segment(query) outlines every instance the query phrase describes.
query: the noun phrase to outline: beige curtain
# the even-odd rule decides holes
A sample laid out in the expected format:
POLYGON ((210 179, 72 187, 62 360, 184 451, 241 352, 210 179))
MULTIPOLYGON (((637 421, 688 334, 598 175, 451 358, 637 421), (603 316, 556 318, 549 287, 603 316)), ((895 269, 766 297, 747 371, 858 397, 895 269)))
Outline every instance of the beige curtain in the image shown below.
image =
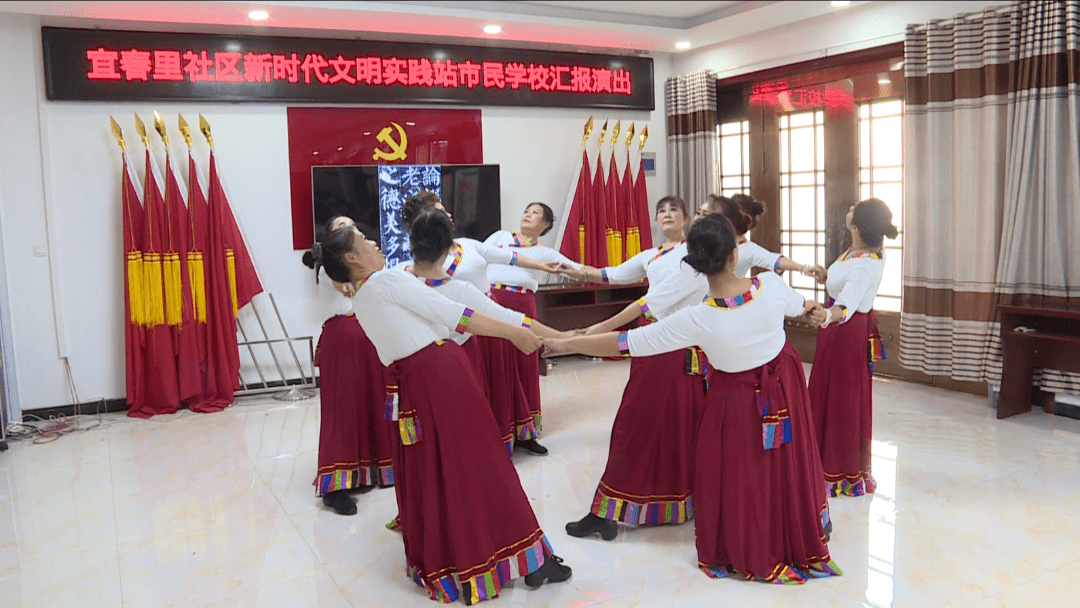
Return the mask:
POLYGON ((677 195, 686 201, 692 214, 699 204, 711 193, 719 192, 720 175, 718 157, 716 78, 710 70, 702 70, 687 75, 669 78, 665 85, 669 187, 667 194, 677 195))
MULTIPOLYGON (((1080 1, 1019 2, 1012 16, 1009 91, 1005 202, 1000 253, 997 262, 996 288, 1002 303, 1058 306, 1069 305, 1070 298, 1080 298, 1080 88, 1080 1)), ((1041 389, 1052 392, 1080 392, 1080 375, 1046 370, 1041 377, 1041 389)), ((987 374, 993 379, 1001 377, 1001 335, 993 334, 987 374)))
MULTIPOLYGON (((903 313, 901 321, 900 364, 930 374, 999 385, 1001 373, 1000 329, 994 309, 998 303, 1064 304, 1080 294, 1080 76, 1078 29, 1080 25, 1080 1, 1019 2, 946 21, 908 27, 905 48, 908 101, 905 114, 906 198, 903 313)), ((1080 377, 1048 371, 1043 381, 1044 390, 1080 391, 1080 377)))

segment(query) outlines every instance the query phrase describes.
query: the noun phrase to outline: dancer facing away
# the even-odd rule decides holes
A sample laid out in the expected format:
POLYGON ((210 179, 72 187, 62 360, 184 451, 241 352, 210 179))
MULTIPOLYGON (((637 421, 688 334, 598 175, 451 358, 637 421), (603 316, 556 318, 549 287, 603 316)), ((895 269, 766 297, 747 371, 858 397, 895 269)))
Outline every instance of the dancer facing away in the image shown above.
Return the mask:
MULTIPOLYGON (((489 264, 488 272, 492 298, 501 305, 534 318, 537 312, 534 292, 538 289, 539 282, 546 277, 541 271, 522 269, 522 258, 527 258, 535 262, 574 263, 557 251, 539 243, 539 238, 549 232, 555 222, 552 210, 545 203, 535 202, 527 206, 520 221, 519 232, 496 231, 485 240, 486 245, 507 249, 518 254, 517 265, 489 264)), ((520 448, 535 454, 544 455, 549 451, 537 442, 542 426, 542 414, 539 377, 539 353, 527 354, 517 353, 516 374, 525 392, 526 402, 515 411, 514 420, 515 448, 520 448)))
POLYGON ((460 347, 448 338, 453 331, 507 338, 524 352, 535 352, 542 340, 524 328, 511 326, 449 300, 402 270, 384 270, 385 260, 377 245, 353 227, 344 227, 324 239, 321 249, 322 263, 332 280, 356 283, 356 314, 399 390, 388 411, 398 430, 393 459, 396 491, 408 573, 434 600, 449 602, 461 597, 468 604, 496 597, 505 583, 522 575, 529 587, 538 587, 546 581, 561 582, 570 578, 572 570, 554 555, 524 493, 470 363, 460 347))
MULTIPOLYGON (((315 482, 317 496, 321 496, 324 504, 343 516, 357 513, 357 505, 350 496, 350 491, 367 491, 376 486, 387 487, 394 485, 392 462, 393 436, 383 414, 385 400, 384 369, 373 346, 353 314, 351 298, 343 297, 341 312, 324 321, 316 350, 315 364, 320 367, 320 427, 317 476, 315 482)), ((341 227, 354 225, 353 220, 345 215, 330 219, 323 234, 327 235, 341 227)), ((315 269, 317 283, 319 278, 318 256, 308 252, 302 257, 305 264, 315 269)), ((343 283, 336 283, 335 288, 344 293, 351 290, 343 283)))
MULTIPOLYGON (((595 493, 589 513, 583 519, 566 524, 567 533, 578 538, 598 533, 604 540, 613 540, 618 534, 617 522, 639 525, 680 524, 693 517, 694 437, 705 399, 704 372, 707 366, 699 349, 689 348, 632 359, 630 374, 612 428, 607 465, 595 493)), ((621 265, 598 270, 584 265, 583 269, 565 268, 563 272, 579 280, 618 284, 634 283, 648 277, 650 287, 645 296, 616 316, 589 329, 589 334, 611 331, 644 316, 647 322, 668 317, 677 310, 700 302, 709 287, 706 279, 684 263, 687 215, 685 203, 676 196, 663 197, 656 205, 656 220, 665 235, 664 245, 641 252, 621 265)))
POLYGON ((850 209, 845 219, 853 243, 828 270, 825 284, 829 297, 827 318, 819 330, 813 366, 809 382, 809 391, 826 483, 831 496, 858 496, 876 491, 876 483, 871 472, 872 406, 872 374, 874 361, 885 358, 873 305, 884 270, 883 238, 897 238, 898 230, 892 223, 892 213, 882 200, 871 198, 858 203, 850 209))
MULTIPOLYGON (((512 452, 517 430, 516 422, 521 421, 521 427, 528 428, 532 420, 529 400, 521 378, 529 376, 519 368, 524 358, 520 356, 520 352, 505 340, 483 336, 476 336, 461 344, 473 362, 492 408, 504 442, 512 452)), ((499 264, 548 273, 557 271, 559 266, 557 262, 538 262, 519 254, 516 249, 493 246, 468 238, 453 239, 454 250, 443 264, 444 277, 452 277, 455 284, 465 282, 472 284, 482 294, 487 294, 490 288, 488 277, 488 264, 499 264)), ((410 229, 417 216, 429 209, 441 210, 452 221, 452 217, 435 193, 424 191, 408 198, 403 207, 404 223, 410 229)), ((547 453, 541 445, 523 440, 520 445, 533 453, 547 453)), ((470 304, 473 309, 485 311, 470 304)))
POLYGON ((734 273, 739 258, 732 223, 721 215, 710 215, 695 223, 689 232, 685 262, 708 277, 709 289, 705 302, 682 310, 656 324, 623 332, 548 341, 546 345, 553 353, 574 352, 596 356, 618 355, 649 356, 700 345, 710 359, 709 390, 698 430, 694 489, 698 566, 710 577, 724 577, 734 572, 770 583, 801 584, 810 578, 841 574, 826 546, 827 502, 801 361, 784 333, 784 316, 807 315, 811 322, 821 321, 821 305, 807 301, 771 272, 747 280, 734 273))

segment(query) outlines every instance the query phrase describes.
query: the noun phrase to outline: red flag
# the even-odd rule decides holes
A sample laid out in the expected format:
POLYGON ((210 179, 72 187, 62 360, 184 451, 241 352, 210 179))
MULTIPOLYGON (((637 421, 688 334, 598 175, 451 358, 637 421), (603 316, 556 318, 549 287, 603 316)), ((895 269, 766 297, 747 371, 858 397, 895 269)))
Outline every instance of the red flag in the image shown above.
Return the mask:
POLYGON ((586 263, 592 267, 602 268, 608 266, 608 250, 606 210, 606 184, 603 171, 602 154, 602 149, 598 156, 597 164, 592 186, 592 195, 589 207, 592 213, 587 224, 587 233, 586 244, 588 256, 586 263))
POLYGON ((215 156, 211 150, 210 159, 210 184, 208 200, 208 236, 205 254, 207 319, 207 350, 208 378, 212 375, 214 383, 207 388, 208 404, 214 404, 221 410, 233 402, 235 390, 240 389, 239 374, 239 356, 235 312, 229 278, 229 265, 227 253, 226 236, 228 224, 226 220, 224 197, 217 176, 215 156))
POLYGON ((203 393, 203 376, 201 364, 206 355, 199 348, 196 332, 197 321, 192 300, 193 287, 186 256, 191 247, 190 215, 184 203, 183 195, 171 161, 171 155, 166 151, 166 183, 165 200, 169 229, 167 250, 165 255, 171 268, 167 284, 168 314, 168 324, 173 328, 177 346, 178 387, 180 399, 190 405, 192 401, 200 398, 203 393))
POLYGON ((590 167, 587 152, 583 150, 582 160, 575 192, 570 208, 567 212, 567 218, 559 250, 564 256, 579 262, 584 262, 586 258, 585 253, 585 220, 584 209, 591 186, 590 175, 590 167))
POLYGON ((130 410, 142 410, 145 404, 145 375, 144 330, 142 326, 145 318, 144 297, 145 293, 142 243, 145 229, 143 208, 139 200, 138 191, 131 177, 135 174, 125 151, 122 155, 123 168, 121 188, 123 232, 125 259, 124 273, 125 279, 124 301, 125 309, 125 349, 126 401, 130 410))
MULTIPOLYGON (((245 243, 223 189, 213 156, 211 151, 210 184, 210 202, 213 206, 215 196, 220 200, 222 229, 226 252, 231 296, 234 315, 257 295, 264 291, 245 243)), ((212 216, 210 221, 215 222, 220 220, 212 216)))
POLYGON ((606 210, 609 248, 608 263, 613 266, 622 263, 624 254, 623 235, 620 219, 619 200, 620 180, 614 150, 615 141, 613 141, 606 192, 606 210))
POLYGON ((158 414, 176 413, 180 405, 176 361, 176 350, 175 338, 167 322, 166 278, 167 264, 164 254, 167 248, 168 228, 166 209, 149 149, 145 153, 146 170, 146 181, 144 193, 146 219, 143 257, 146 335, 145 352, 146 401, 142 408, 129 408, 128 416, 146 418, 158 414))
POLYGON ((639 162, 638 173, 633 185, 633 195, 635 210, 635 217, 640 228, 640 246, 642 251, 653 247, 650 209, 645 178, 645 165, 643 156, 639 162))
POLYGON ((633 190, 633 175, 631 167, 629 148, 627 150, 627 159, 620 185, 619 196, 622 225, 624 229, 624 236, 625 258, 629 259, 641 251, 640 230, 636 219, 633 190))
POLYGON ((189 150, 189 168, 188 207, 190 234, 186 263, 191 282, 191 307, 194 312, 196 341, 200 354, 200 369, 202 380, 202 390, 200 396, 193 398, 188 405, 190 410, 203 413, 221 411, 232 402, 231 396, 226 400, 218 397, 216 367, 208 362, 207 288, 206 253, 208 249, 209 233, 209 215, 206 197, 200 182, 199 171, 189 150))

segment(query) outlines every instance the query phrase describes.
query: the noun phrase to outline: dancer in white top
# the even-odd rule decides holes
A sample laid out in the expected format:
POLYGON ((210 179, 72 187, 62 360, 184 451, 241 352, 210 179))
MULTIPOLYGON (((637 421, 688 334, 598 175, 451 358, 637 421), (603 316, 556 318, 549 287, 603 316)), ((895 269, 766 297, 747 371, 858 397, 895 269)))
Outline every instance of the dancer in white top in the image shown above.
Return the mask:
POLYGON ((655 324, 625 332, 547 341, 549 351, 608 356, 621 353, 650 357, 700 344, 710 360, 709 389, 692 444, 696 445, 694 488, 695 524, 699 566, 709 577, 724 577, 733 572, 768 582, 804 583, 808 578, 841 574, 831 559, 826 544, 827 502, 801 361, 784 334, 784 317, 806 315, 815 323, 823 317, 819 304, 808 302, 771 272, 749 280, 734 273, 738 257, 735 231, 727 218, 716 213, 696 222, 689 232, 687 263, 708 277, 708 297, 701 303, 681 310, 655 324))
POLYGON ((527 329, 508 325, 440 295, 412 275, 399 270, 382 270, 386 262, 376 244, 353 228, 342 228, 324 239, 321 249, 322 263, 333 280, 357 283, 356 314, 398 387, 398 399, 388 402, 387 417, 396 420, 399 437, 394 450, 395 486, 408 575, 427 590, 431 599, 449 603, 461 596, 468 605, 497 596, 505 582, 521 576, 529 587, 568 580, 572 571, 555 556, 538 523, 504 447, 480 385, 465 355, 457 344, 447 339, 455 331, 507 338, 525 352, 534 352, 542 341, 527 329))
POLYGON ((892 213, 883 201, 871 198, 860 202, 851 208, 845 218, 853 245, 828 269, 825 283, 829 299, 826 319, 819 331, 809 386, 819 447, 827 486, 832 496, 857 496, 876 491, 876 483, 871 472, 872 406, 872 375, 874 362, 885 358, 873 305, 884 271, 883 238, 895 239, 899 231, 892 223, 892 213))
MULTIPOLYGON (((581 537, 598 533, 605 541, 617 537, 619 522, 636 525, 679 524, 693 517, 694 443, 698 419, 706 398, 703 375, 707 369, 705 358, 696 347, 632 359, 629 379, 612 427, 607 465, 595 492, 588 515, 565 526, 569 535, 581 537)), ((633 283, 647 277, 650 285, 647 295, 612 318, 591 327, 589 333, 609 332, 643 317, 647 323, 668 317, 679 310, 700 302, 708 290, 708 280, 684 262, 687 251, 685 232, 688 217, 685 203, 678 197, 666 196, 656 204, 656 221, 662 227, 666 242, 659 247, 644 251, 618 266, 598 270, 589 266, 563 269, 567 274, 580 280, 619 284, 633 283)))
MULTIPOLYGON (((358 509, 349 492, 369 490, 375 486, 388 487, 394 485, 392 464, 393 436, 384 418, 384 370, 375 349, 353 314, 351 298, 342 296, 335 292, 336 299, 341 303, 340 312, 325 321, 316 348, 315 363, 320 369, 320 425, 317 476, 315 482, 316 493, 325 505, 342 515, 354 515, 358 509)), ((354 226, 353 220, 345 215, 330 219, 323 234, 327 235, 344 226, 354 226)), ((316 283, 319 279, 319 255, 317 251, 304 253, 303 262, 316 270, 316 283)), ((348 284, 335 282, 338 292, 355 291, 344 287, 348 284)))
MULTIPOLYGON (((496 231, 485 240, 485 244, 518 253, 518 265, 489 264, 488 272, 492 298, 501 305, 535 318, 537 311, 534 292, 549 275, 541 271, 526 269, 520 264, 523 257, 538 262, 574 263, 557 251, 539 243, 539 238, 551 230, 554 222, 554 213, 545 203, 535 202, 528 205, 520 221, 519 232, 496 231)), ((514 373, 524 392, 524 400, 515 400, 513 422, 514 446, 538 455, 547 454, 548 450, 537 442, 542 426, 542 413, 539 378, 539 355, 518 355, 514 373)))

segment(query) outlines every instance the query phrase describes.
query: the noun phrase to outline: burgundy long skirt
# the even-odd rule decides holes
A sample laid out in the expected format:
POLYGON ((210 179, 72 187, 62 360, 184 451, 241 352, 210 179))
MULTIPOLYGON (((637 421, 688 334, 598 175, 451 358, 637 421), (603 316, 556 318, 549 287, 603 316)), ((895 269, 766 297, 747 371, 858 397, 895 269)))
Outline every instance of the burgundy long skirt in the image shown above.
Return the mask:
MULTIPOLYGON (((512 367, 518 383, 524 392, 524 402, 510 393, 513 403, 513 429, 514 439, 522 441, 538 438, 542 427, 542 418, 539 375, 540 350, 526 356, 508 341, 499 340, 489 352, 489 357, 501 360, 512 359, 517 363, 502 363, 499 367, 506 368, 512 367)), ((537 311, 534 293, 530 291, 521 292, 493 288, 491 294, 494 301, 506 308, 520 312, 531 318, 535 318, 537 311)))
POLYGON ((381 365, 374 347, 353 315, 337 315, 324 322, 316 353, 316 364, 320 367, 321 411, 318 470, 315 483, 318 496, 334 491, 372 485, 392 486, 394 482, 392 464, 393 436, 385 418, 385 368, 381 365))
POLYGON ((607 465, 594 496, 591 512, 601 518, 639 525, 680 524, 693 517, 694 449, 698 422, 705 403, 704 377, 686 373, 686 349, 670 353, 632 359, 630 375, 612 429, 607 465))
POLYGON ((748 578, 779 584, 800 584, 811 578, 842 574, 832 561, 824 539, 824 526, 828 519, 828 506, 801 360, 789 342, 777 357, 761 367, 738 373, 725 373, 714 369, 709 372, 709 391, 698 432, 694 493, 696 513, 695 521, 699 566, 708 576, 718 578, 736 572, 748 578))
POLYGON ((516 419, 515 412, 528 410, 528 403, 517 372, 518 349, 507 341, 499 338, 474 335, 461 346, 471 361, 490 404, 502 439, 508 451, 512 456, 516 419))
POLYGON ((827 488, 831 496, 858 496, 874 492, 877 484, 871 473, 872 401, 871 369, 868 354, 871 333, 876 334, 876 316, 872 313, 856 313, 846 322, 819 330, 814 361, 809 380, 809 391, 817 439, 827 488))
POLYGON ((478 379, 464 351, 454 342, 433 344, 391 366, 391 376, 400 386, 397 427, 399 432, 394 453, 395 485, 408 575, 427 590, 431 599, 450 603, 462 595, 473 602, 496 597, 506 581, 538 570, 552 551, 539 526, 504 445, 478 379))

